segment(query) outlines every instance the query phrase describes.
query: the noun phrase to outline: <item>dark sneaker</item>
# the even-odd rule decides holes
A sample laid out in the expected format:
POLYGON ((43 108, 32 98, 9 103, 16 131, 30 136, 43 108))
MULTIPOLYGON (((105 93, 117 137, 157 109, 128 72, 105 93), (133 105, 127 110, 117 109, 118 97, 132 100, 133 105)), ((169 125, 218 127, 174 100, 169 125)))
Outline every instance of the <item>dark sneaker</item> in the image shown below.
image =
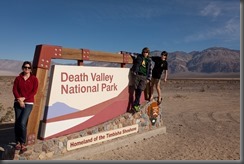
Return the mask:
POLYGON ((140 105, 136 105, 132 107, 134 108, 133 109, 137 112, 141 111, 140 110, 140 105))
POLYGON ((23 144, 21 146, 20 153, 25 153, 23 152, 27 151, 27 147, 23 144))
POLYGON ((15 149, 18 150, 22 149, 21 148, 21 147, 20 143, 19 143, 15 145, 15 149))
POLYGON ((161 98, 157 100, 157 104, 160 105, 162 102, 162 98, 161 98))

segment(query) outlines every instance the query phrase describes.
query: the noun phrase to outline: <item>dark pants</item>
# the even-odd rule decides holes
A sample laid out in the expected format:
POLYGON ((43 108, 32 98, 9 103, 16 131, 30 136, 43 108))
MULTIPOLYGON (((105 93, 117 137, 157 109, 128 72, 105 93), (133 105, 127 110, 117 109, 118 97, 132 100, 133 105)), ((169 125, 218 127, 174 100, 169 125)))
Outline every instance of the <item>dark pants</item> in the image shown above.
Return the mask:
POLYGON ((27 127, 27 123, 28 119, 33 107, 33 104, 25 104, 25 108, 21 108, 18 102, 16 102, 14 103, 15 117, 15 137, 16 143, 20 142, 21 143, 26 143, 27 127))
POLYGON ((135 89, 135 99, 133 105, 134 106, 140 105, 140 99, 142 91, 141 89, 135 89))
POLYGON ((136 105, 140 105, 140 100, 142 92, 145 90, 147 82, 146 76, 138 75, 136 75, 134 83, 135 93, 135 99, 133 104, 134 106, 136 105))

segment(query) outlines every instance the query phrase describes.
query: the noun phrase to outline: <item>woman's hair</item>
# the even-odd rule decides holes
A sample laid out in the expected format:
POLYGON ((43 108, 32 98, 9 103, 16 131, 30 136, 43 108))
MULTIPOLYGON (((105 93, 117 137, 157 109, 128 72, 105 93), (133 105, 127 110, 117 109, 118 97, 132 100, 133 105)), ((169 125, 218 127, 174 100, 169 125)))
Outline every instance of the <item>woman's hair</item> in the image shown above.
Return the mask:
POLYGON ((142 54, 145 52, 150 54, 150 51, 148 47, 146 47, 142 49, 142 54))
POLYGON ((27 63, 28 65, 29 63, 30 67, 32 67, 31 62, 27 61, 24 61, 22 65, 22 70, 24 68, 27 63))

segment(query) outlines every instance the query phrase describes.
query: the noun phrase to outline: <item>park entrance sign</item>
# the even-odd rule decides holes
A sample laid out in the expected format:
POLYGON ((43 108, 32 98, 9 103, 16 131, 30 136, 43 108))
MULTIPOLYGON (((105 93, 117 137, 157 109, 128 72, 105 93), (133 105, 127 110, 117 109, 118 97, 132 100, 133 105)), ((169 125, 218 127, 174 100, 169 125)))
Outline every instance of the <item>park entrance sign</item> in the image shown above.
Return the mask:
MULTIPOLYGON (((120 65, 121 68, 116 68, 117 71, 122 73, 125 68, 125 64, 132 64, 132 59, 130 56, 130 52, 121 51, 118 53, 104 52, 81 48, 81 49, 68 48, 56 45, 48 45, 42 44, 36 46, 33 61, 33 68, 32 72, 39 80, 39 84, 37 93, 35 96, 35 102, 27 124, 27 144, 30 145, 36 143, 37 138, 51 138, 62 134, 69 133, 72 131, 93 125, 94 124, 88 122, 96 117, 100 120, 96 120, 95 123, 106 121, 103 117, 99 118, 93 114, 103 115, 100 111, 105 110, 103 114, 106 114, 105 106, 110 107, 111 104, 116 105, 120 103, 120 97, 124 92, 119 93, 120 92, 119 84, 115 84, 115 75, 106 72, 100 72, 100 67, 92 71, 92 74, 88 74, 87 72, 80 70, 76 73, 70 72, 71 69, 79 69, 83 69, 84 61, 103 62, 108 62, 120 65), (59 66, 51 67, 52 59, 74 60, 77 62, 77 66, 73 66, 63 67, 61 72, 58 74, 53 77, 53 75, 59 66), (59 76, 60 79, 55 80, 60 83, 56 92, 53 87, 50 92, 51 87, 47 88, 47 84, 59 85, 58 84, 54 84, 55 76, 59 76), (76 124, 71 122, 73 121, 77 123, 77 119, 82 117, 88 121, 83 121, 83 125, 78 125, 75 127, 71 127, 76 124), (52 97, 54 94, 65 96, 65 102, 63 98, 57 100, 56 104, 55 103, 52 97), (73 102, 77 100, 81 104, 87 104, 76 108, 73 104, 66 102, 73 102), (58 125, 63 125, 63 121, 70 125, 65 129, 59 129, 58 125), (52 130, 51 126, 56 127, 58 130, 54 133, 48 131, 52 130), (118 98, 112 97, 118 93, 119 92, 118 98), (68 111, 64 110, 64 107, 69 107, 68 111), (55 105, 59 105, 63 108, 63 110, 55 105), (49 80, 50 70, 52 76, 49 80), (92 108, 94 113, 89 113, 92 108), (111 95, 111 100, 107 97, 111 95), (78 97, 73 98, 74 94, 78 97), (118 101, 117 104, 112 101, 118 101), (84 93, 86 95, 84 101, 84 93), (71 104, 70 106, 66 106, 67 104, 71 104), (100 106, 100 108, 96 108, 96 106, 100 106), (94 102, 93 106, 91 102, 94 102)), ((115 115, 119 113, 123 109, 119 106, 112 106, 117 109, 115 115)), ((127 80, 128 75, 119 74, 120 79, 127 80)), ((114 117, 109 113, 108 113, 108 118, 114 117)))
POLYGON ((128 77, 129 73, 129 68, 105 67, 74 66, 63 65, 54 65, 51 69, 51 75, 49 83, 49 87, 47 95, 47 99, 43 116, 43 120, 41 122, 41 133, 40 137, 43 139, 48 139, 76 132, 100 124, 125 113, 128 108, 129 99, 128 86, 129 81, 128 77))

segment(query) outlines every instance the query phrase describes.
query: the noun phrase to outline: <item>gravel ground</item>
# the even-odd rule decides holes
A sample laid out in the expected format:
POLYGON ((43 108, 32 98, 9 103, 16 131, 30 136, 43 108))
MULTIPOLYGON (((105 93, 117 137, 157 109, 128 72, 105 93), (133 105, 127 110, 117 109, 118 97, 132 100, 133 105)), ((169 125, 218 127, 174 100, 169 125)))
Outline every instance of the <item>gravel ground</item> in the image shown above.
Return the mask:
POLYGON ((133 143, 132 145, 121 147, 115 150, 105 151, 105 152, 87 157, 86 160, 241 160, 240 151, 240 80, 173 80, 166 83, 162 84, 163 98, 163 102, 161 106, 163 110, 163 120, 168 133, 155 136, 148 139, 133 143))
MULTIPOLYGON (((232 79, 209 79, 205 80, 201 79, 182 79, 178 80, 170 80, 166 83, 162 83, 162 87, 163 101, 161 105, 163 112, 163 121, 168 133, 155 136, 136 142, 134 142, 130 145, 121 147, 114 150, 110 150, 97 154, 92 154, 86 157, 85 160, 170 160, 241 160, 241 141, 240 124, 241 120, 240 113, 240 80, 232 79)), ((12 107, 13 99, 12 90, 12 84, 13 78, 2 78, 0 80, 0 85, 1 89, 0 94, 1 106, 1 116, 4 116, 8 110, 12 107)), ((84 158, 77 157, 77 160, 84 160, 84 158)))

